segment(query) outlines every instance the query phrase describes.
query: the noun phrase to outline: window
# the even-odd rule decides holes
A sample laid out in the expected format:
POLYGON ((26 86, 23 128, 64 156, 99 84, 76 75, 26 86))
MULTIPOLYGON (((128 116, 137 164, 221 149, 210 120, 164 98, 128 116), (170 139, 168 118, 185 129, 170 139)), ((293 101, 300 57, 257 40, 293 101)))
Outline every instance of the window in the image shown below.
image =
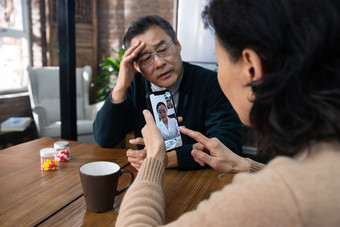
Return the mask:
POLYGON ((30 61, 29 48, 29 42, 28 21, 26 0, 0 0, 0 94, 6 93, 10 93, 27 90, 27 67, 30 61))

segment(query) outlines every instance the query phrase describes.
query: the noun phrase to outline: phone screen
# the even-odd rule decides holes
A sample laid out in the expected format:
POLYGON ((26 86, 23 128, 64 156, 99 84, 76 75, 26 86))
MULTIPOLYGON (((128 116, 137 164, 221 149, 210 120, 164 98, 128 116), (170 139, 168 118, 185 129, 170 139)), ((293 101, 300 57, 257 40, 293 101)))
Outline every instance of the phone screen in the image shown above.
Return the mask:
POLYGON ((148 108, 152 113, 154 117, 157 126, 162 134, 165 144, 166 150, 169 151, 181 147, 183 144, 180 132, 178 128, 178 122, 175 107, 173 100, 173 96, 169 90, 163 90, 165 91, 152 92, 147 94, 147 102, 148 108))

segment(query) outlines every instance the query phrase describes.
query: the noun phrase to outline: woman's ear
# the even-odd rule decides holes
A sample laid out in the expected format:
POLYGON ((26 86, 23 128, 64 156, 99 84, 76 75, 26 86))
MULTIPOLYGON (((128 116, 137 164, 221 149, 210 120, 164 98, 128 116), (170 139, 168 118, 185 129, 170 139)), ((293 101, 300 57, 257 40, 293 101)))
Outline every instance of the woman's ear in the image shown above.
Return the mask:
POLYGON ((247 72, 247 74, 249 82, 261 79, 263 75, 263 68, 261 60, 258 54, 253 50, 249 48, 247 48, 242 51, 242 57, 243 61, 245 64, 247 72))

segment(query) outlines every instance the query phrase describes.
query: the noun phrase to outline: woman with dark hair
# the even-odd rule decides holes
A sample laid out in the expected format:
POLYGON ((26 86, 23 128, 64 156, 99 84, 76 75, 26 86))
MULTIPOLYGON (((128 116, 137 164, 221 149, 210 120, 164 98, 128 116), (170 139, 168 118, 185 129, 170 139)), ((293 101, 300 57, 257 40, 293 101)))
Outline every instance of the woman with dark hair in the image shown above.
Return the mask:
MULTIPOLYGON (((203 13, 205 23, 215 29, 215 52, 219 66, 218 77, 219 83, 224 93, 228 98, 244 124, 254 127, 257 134, 258 149, 261 154, 276 157, 263 168, 251 160, 240 157, 234 154, 216 139, 210 139, 197 132, 184 128, 179 129, 182 133, 190 136, 197 140, 192 152, 196 161, 202 165, 209 164, 215 169, 224 172, 240 172, 261 170, 256 173, 240 173, 235 176, 232 184, 213 194, 208 200, 203 202, 193 211, 183 215, 171 225, 190 226, 340 226, 340 197, 338 193, 340 189, 340 84, 340 12, 339 3, 331 0, 264 0, 260 1, 246 0, 212 0, 203 13)), ((121 206, 117 224, 129 226, 135 224, 161 225, 164 218, 164 199, 162 195, 162 183, 166 158, 160 134, 149 112, 144 110, 146 125, 142 131, 147 150, 147 156, 132 187, 128 191, 121 206)))
POLYGON ((178 130, 178 125, 177 120, 173 118, 169 118, 167 113, 168 111, 166 106, 165 103, 161 102, 159 102, 156 107, 157 112, 160 120, 157 123, 156 121, 157 126, 161 132, 162 135, 165 141, 166 140, 172 139, 179 136, 180 134, 178 130))

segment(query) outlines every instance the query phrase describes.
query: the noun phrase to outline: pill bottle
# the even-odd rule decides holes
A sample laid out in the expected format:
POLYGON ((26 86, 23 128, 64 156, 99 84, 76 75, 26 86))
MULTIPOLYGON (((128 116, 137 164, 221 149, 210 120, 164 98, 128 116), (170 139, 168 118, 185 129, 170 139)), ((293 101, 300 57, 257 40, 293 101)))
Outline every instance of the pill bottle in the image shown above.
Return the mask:
POLYGON ((53 148, 45 148, 40 150, 41 166, 41 170, 46 171, 57 170, 58 166, 56 152, 57 151, 53 148))
POLYGON ((60 161, 65 162, 69 160, 70 160, 70 151, 69 142, 65 141, 59 141, 54 143, 54 149, 56 150, 57 154, 57 161, 60 161))

